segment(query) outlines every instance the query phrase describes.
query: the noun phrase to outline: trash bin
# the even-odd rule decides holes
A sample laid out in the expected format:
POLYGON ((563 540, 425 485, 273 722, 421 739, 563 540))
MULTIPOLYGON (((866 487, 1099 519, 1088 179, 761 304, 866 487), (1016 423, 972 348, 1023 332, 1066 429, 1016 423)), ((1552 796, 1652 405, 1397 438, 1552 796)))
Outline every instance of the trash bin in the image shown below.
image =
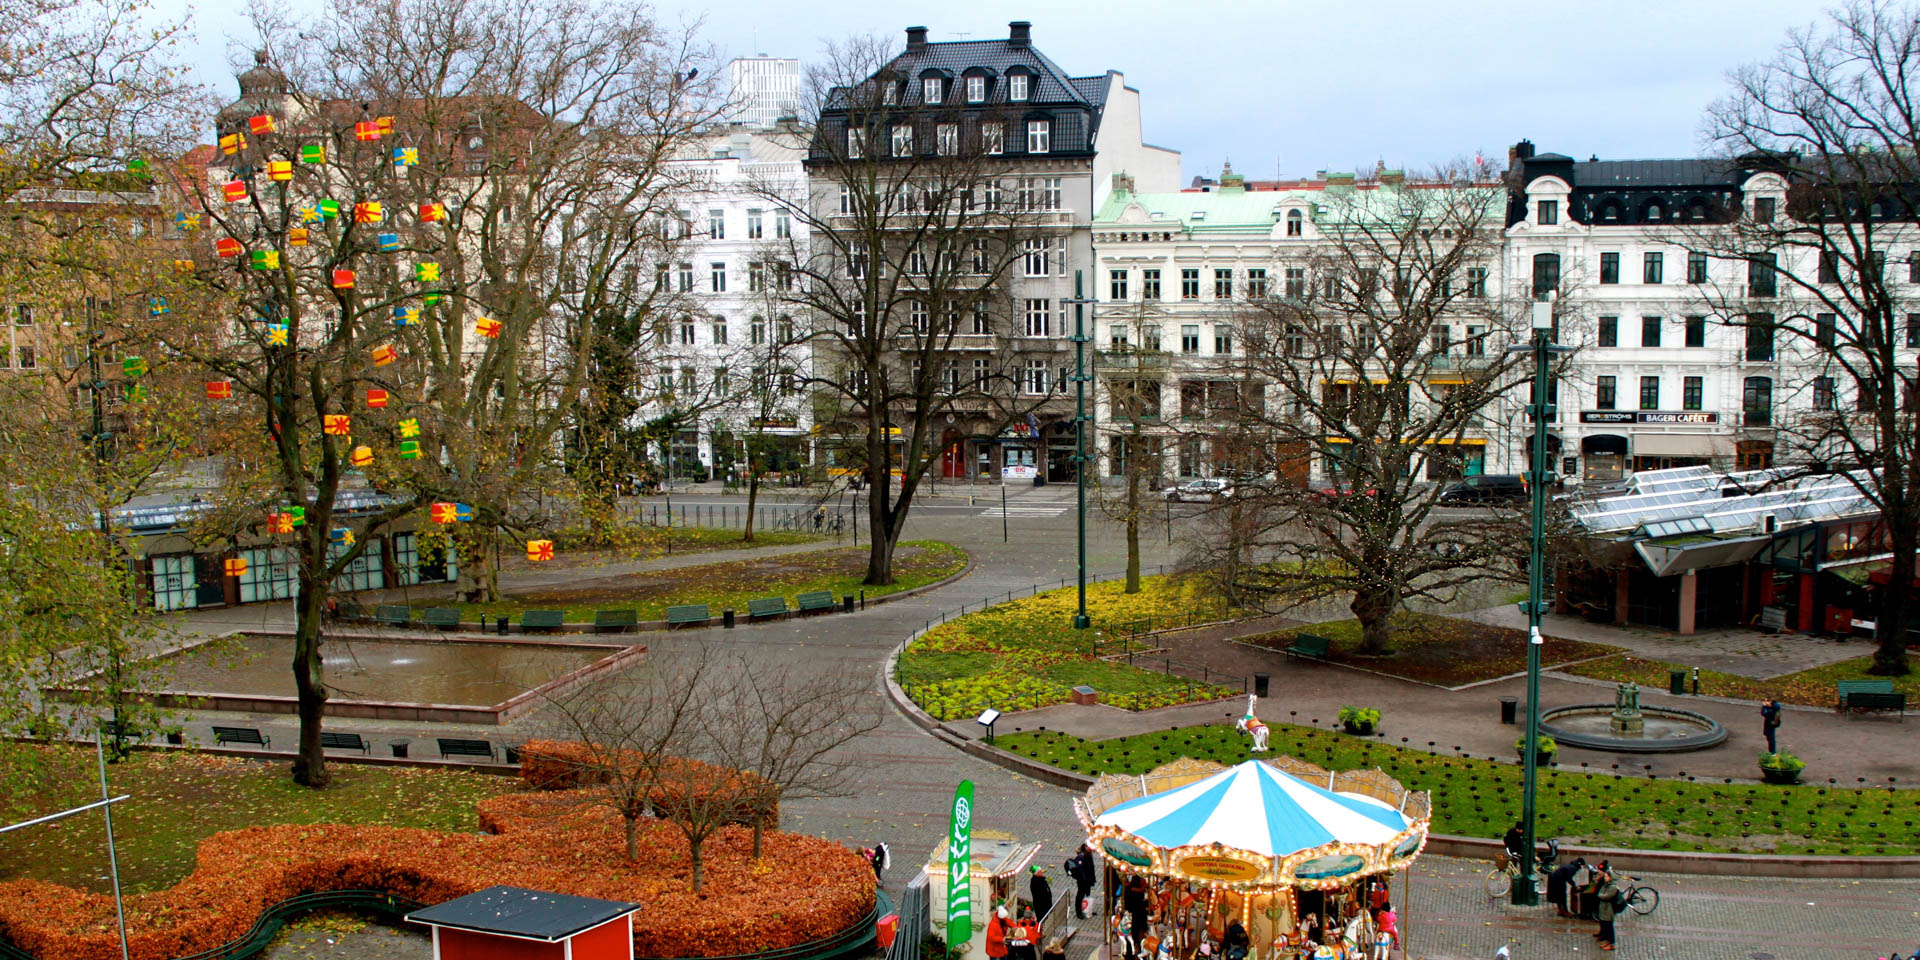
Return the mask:
POLYGON ((1686 691, 1686 672, 1682 670, 1669 670, 1669 692, 1674 695, 1684 695, 1686 691))
POLYGON ((852 594, 843 596, 843 612, 850 613, 854 612, 855 598, 852 594))
POLYGON ((497 623, 498 633, 502 636, 508 635, 509 631, 509 624, 508 619, 504 614, 497 618, 497 623))
POLYGON ((398 758, 407 758, 409 741, 405 740, 390 741, 390 745, 393 757, 398 758))
POLYGON ((1033 486, 1038 487, 1042 487, 1047 485, 1047 481, 1044 475, 1037 474, 1033 479, 1033 486))
POLYGON ((1270 683, 1270 674, 1255 672, 1253 676, 1253 692, 1256 697, 1264 698, 1269 695, 1270 683))
POLYGON ((516 765, 520 763, 520 754, 518 746, 510 745, 504 747, 505 763, 512 765, 516 765))
POLYGON ((1500 705, 1501 723, 1508 725, 1516 724, 1518 701, 1516 697, 1500 697, 1500 705))
POLYGON ((722 614, 723 628, 730 629, 734 628, 735 624, 735 611, 731 609, 725 609, 722 614))

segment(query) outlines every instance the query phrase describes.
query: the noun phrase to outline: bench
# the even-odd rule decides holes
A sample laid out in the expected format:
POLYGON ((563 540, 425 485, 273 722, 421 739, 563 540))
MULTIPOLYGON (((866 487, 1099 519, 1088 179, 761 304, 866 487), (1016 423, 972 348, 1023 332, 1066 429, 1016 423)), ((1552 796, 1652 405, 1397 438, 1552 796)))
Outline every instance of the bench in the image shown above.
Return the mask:
POLYGON ((1849 711, 1882 710, 1898 712, 1901 722, 1904 722, 1904 710, 1907 694, 1899 692, 1888 693, 1874 692, 1860 692, 1849 695, 1847 702, 1849 711))
POLYGON ((710 606, 705 604, 671 606, 666 609, 666 622, 669 628, 696 624, 705 625, 711 618, 710 606))
POLYGON ((1892 681, 1888 680, 1853 680, 1836 682, 1837 709, 1844 711, 1852 707, 1854 698, 1861 695, 1890 694, 1894 693, 1892 681))
POLYGON ((360 735, 356 733, 344 733, 321 731, 320 738, 322 749, 339 749, 358 750, 364 754, 370 753, 371 745, 360 735))
POLYGON ((1293 643, 1284 649, 1285 655, 1314 659, 1326 659, 1331 646, 1331 639, 1322 636, 1302 633, 1295 636, 1293 643))
POLYGON ((1760 615, 1759 624, 1761 629, 1778 633, 1786 631, 1786 609, 1777 607, 1763 607, 1760 615))
POLYGON ((366 608, 358 602, 351 600, 342 600, 337 603, 338 617, 342 619, 354 620, 366 618, 367 614, 366 608))
POLYGON ((445 759, 449 756, 464 756, 481 757, 492 761, 496 753, 489 741, 476 739, 437 738, 441 758, 445 759))
POLYGON ((638 625, 637 612, 632 609, 614 609, 612 610, 596 610, 594 616, 594 632, 622 632, 638 625))
POLYGON ((785 615, 789 611, 785 599, 781 597, 750 599, 747 612, 749 620, 785 615))
POLYGON ((247 728, 215 726, 212 729, 216 745, 239 743, 255 745, 264 749, 270 748, 271 739, 256 728, 247 728))
POLYGON ((436 607, 431 607, 424 610, 422 616, 422 621, 424 625, 445 630, 457 630, 461 627, 460 614, 458 608, 436 607))
POLYGON ((557 630, 562 628, 564 621, 564 611, 558 610, 527 610, 522 613, 520 625, 523 632, 533 630, 557 630))
POLYGON ((815 591, 798 594, 795 599, 797 611, 803 613, 833 610, 836 606, 833 594, 828 591, 815 591))
POLYGON ((383 604, 376 607, 374 619, 380 623, 405 627, 410 623, 412 616, 411 608, 403 605, 389 605, 383 604))

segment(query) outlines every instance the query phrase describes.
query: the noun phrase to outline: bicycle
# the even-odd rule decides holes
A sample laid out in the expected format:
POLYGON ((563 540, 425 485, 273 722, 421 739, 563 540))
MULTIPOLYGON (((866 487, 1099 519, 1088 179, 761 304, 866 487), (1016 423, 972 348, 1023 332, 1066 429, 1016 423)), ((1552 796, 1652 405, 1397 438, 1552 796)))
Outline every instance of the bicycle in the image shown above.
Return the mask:
POLYGON ((1642 885, 1638 877, 1629 877, 1629 883, 1625 892, 1626 907, 1635 913, 1644 916, 1650 914, 1657 908, 1659 901, 1659 893, 1657 889, 1642 885))
MULTIPOLYGON (((1518 861, 1503 852, 1498 856, 1494 869, 1489 872, 1482 884, 1489 899, 1498 899, 1506 896, 1511 892, 1514 881, 1520 876, 1520 865, 1518 861)), ((1545 896, 1547 875, 1553 868, 1558 857, 1558 847, 1556 839, 1541 840, 1543 847, 1536 851, 1538 864, 1533 876, 1536 894, 1541 897, 1545 896)))

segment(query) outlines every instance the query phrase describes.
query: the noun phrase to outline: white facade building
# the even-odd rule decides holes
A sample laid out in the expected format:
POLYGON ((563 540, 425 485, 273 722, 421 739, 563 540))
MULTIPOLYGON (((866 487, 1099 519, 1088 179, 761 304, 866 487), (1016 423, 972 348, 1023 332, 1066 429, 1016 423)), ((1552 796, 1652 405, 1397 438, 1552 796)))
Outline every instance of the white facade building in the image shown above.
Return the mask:
POLYGON ((795 116, 800 99, 801 65, 798 59, 757 57, 733 59, 728 65, 729 101, 732 106, 728 121, 756 129, 773 128, 781 118, 795 116))

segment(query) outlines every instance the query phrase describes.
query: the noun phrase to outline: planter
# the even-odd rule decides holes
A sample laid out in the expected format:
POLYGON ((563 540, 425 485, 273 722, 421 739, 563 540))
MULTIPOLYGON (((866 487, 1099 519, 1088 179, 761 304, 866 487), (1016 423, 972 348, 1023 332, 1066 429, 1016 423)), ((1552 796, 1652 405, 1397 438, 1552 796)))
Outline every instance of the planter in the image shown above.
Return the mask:
POLYGON ((184 745, 184 737, 183 733, 171 732, 166 734, 166 741, 169 745, 178 746, 184 745))
POLYGON ((518 746, 507 746, 504 748, 505 762, 508 764, 519 764, 521 759, 518 746))
POLYGON ((1343 723, 1345 732, 1352 735, 1361 736, 1372 736, 1374 731, 1374 724, 1370 722, 1353 722, 1349 721, 1343 723))
POLYGON ((398 758, 408 758, 408 753, 409 741, 403 740, 390 741, 390 745, 393 757, 398 758))
MULTIPOLYGON (((1536 752, 1534 756, 1535 763, 1537 767, 1548 767, 1554 765, 1555 752, 1536 752)), ((1515 753, 1524 761, 1524 754, 1515 753)))
POLYGON ((1764 782, 1769 784, 1784 785, 1798 784, 1802 771, 1798 769, 1790 769, 1761 767, 1760 771, 1764 782))

